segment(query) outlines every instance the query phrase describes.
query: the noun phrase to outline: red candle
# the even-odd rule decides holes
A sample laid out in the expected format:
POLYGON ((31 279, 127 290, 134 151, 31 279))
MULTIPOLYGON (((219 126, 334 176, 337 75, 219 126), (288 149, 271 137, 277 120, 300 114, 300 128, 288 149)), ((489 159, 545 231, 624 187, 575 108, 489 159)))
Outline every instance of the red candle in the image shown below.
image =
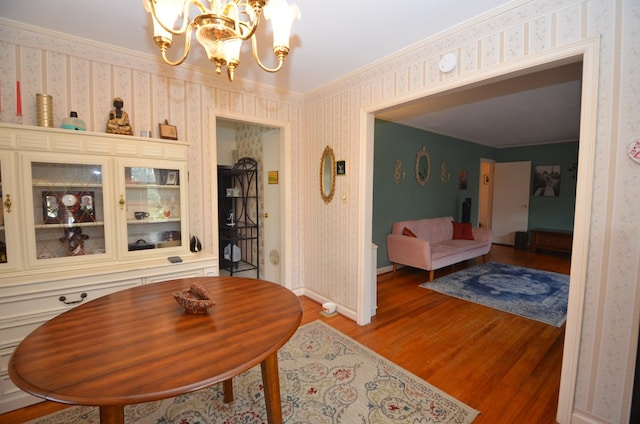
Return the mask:
POLYGON ((16 81, 16 91, 17 105, 16 112, 18 116, 21 116, 22 114, 21 99, 21 94, 20 81, 16 81))

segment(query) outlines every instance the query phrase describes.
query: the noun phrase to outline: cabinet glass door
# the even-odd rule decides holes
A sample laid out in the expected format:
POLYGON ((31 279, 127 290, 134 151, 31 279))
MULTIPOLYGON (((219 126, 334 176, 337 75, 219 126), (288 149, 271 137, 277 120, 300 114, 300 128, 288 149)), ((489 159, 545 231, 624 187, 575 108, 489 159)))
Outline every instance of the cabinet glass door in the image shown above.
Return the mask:
POLYGON ((33 225, 35 236, 31 254, 35 255, 35 262, 40 263, 50 262, 55 258, 81 257, 87 255, 104 255, 108 244, 105 240, 105 215, 103 185, 103 176, 105 164, 99 160, 92 163, 55 162, 53 158, 46 159, 39 157, 27 160, 30 171, 33 225))
POLYGON ((183 173, 181 169, 169 167, 150 167, 124 166, 125 188, 125 198, 121 200, 121 207, 126 204, 126 235, 128 252, 148 251, 147 254, 153 254, 158 249, 176 248, 184 246, 183 239, 182 199, 181 194, 184 187, 181 187, 183 173))
POLYGON ((17 243, 18 229, 18 215, 20 212, 16 202, 18 198, 16 191, 16 182, 13 158, 11 154, 0 153, 0 197, 2 204, 0 204, 0 270, 6 270, 16 268, 19 264, 21 255, 18 254, 19 244, 17 243))

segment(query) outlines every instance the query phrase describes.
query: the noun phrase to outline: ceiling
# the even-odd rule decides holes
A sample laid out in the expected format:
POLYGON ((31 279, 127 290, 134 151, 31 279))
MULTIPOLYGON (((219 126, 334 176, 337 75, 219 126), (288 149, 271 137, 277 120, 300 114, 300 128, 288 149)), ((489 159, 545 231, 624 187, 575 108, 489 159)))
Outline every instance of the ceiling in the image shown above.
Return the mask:
MULTIPOLYGON (((236 78, 250 80, 303 94, 312 91, 413 44, 510 2, 503 0, 408 0, 392 2, 374 2, 362 0, 288 0, 301 8, 302 19, 295 22, 292 29, 291 51, 281 72, 273 74, 260 70, 247 51, 243 51, 236 78)), ((502 81, 436 96, 378 114, 380 118, 474 142, 499 147, 516 145, 545 143, 578 139, 581 88, 579 66, 574 66, 572 72, 560 67, 557 77, 549 70, 543 75, 536 73, 510 81, 502 81)), ((141 0, 111 0, 107 3, 75 0, 30 0, 26 1, 0 0, 0 17, 158 57, 158 49, 152 41, 151 19, 144 10, 141 0)), ((187 63, 211 70, 212 78, 227 78, 216 74, 195 39, 187 63)), ((267 67, 276 64, 270 49, 270 32, 267 25, 259 34, 261 58, 267 67)), ((169 56, 177 58, 182 52, 170 52, 169 56)), ((173 49, 179 48, 176 40, 173 49)))

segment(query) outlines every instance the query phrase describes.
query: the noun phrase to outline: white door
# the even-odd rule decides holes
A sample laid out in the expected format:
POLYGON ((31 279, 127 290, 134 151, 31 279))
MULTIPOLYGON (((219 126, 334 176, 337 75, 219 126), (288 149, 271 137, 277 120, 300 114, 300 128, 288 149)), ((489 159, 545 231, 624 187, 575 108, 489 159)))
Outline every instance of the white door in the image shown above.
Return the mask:
POLYGON ((280 206, 281 202, 280 189, 282 182, 282 176, 280 170, 281 129, 274 129, 264 133, 262 137, 263 149, 263 180, 264 209, 261 213, 261 224, 264 230, 263 243, 264 248, 261 253, 263 260, 263 279, 277 283, 281 283, 281 219, 280 206))
POLYGON ((499 244, 514 245, 515 231, 528 231, 529 194, 531 173, 531 162, 527 161, 517 162, 496 163, 494 167, 492 221, 493 242, 499 244))

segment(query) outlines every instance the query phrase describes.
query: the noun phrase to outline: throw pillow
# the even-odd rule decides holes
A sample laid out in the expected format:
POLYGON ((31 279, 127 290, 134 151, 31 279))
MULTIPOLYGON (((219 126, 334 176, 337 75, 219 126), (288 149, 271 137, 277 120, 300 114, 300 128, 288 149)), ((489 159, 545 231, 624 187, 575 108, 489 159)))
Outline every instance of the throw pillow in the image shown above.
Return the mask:
POLYGON ((472 232, 472 227, 471 223, 458 223, 452 220, 453 230, 453 235, 452 239, 457 239, 474 240, 472 232))
POLYGON ((411 230, 406 227, 404 227, 402 233, 405 236, 413 237, 415 238, 417 237, 411 230))

